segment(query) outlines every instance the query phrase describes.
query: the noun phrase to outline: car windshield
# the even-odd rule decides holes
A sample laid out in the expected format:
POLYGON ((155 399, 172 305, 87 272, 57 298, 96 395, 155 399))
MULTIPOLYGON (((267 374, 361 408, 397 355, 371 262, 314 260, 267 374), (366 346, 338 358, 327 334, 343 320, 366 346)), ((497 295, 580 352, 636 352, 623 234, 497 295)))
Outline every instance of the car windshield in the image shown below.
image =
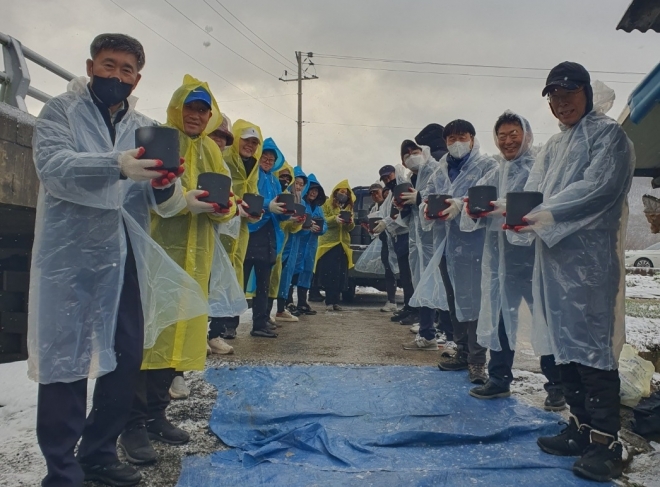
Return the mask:
POLYGON ((646 249, 644 250, 660 250, 660 242, 657 243, 650 246, 646 249))

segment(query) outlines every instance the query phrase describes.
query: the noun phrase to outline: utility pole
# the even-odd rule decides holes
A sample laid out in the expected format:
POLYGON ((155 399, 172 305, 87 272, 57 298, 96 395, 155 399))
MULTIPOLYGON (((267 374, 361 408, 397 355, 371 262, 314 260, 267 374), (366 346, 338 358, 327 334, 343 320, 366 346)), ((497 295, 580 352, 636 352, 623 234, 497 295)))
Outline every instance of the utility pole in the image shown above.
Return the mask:
POLYGON ((297 138, 297 166, 302 168, 302 128, 303 124, 302 113, 302 81, 307 80, 319 79, 316 75, 307 76, 306 71, 303 74, 303 65, 306 61, 309 67, 315 64, 310 60, 313 56, 313 52, 308 52, 304 61, 303 60, 301 51, 295 51, 298 69, 297 78, 286 78, 289 72, 285 71, 284 75, 285 76, 279 79, 284 82, 290 82, 297 81, 298 85, 298 112, 297 127, 298 131, 297 138))

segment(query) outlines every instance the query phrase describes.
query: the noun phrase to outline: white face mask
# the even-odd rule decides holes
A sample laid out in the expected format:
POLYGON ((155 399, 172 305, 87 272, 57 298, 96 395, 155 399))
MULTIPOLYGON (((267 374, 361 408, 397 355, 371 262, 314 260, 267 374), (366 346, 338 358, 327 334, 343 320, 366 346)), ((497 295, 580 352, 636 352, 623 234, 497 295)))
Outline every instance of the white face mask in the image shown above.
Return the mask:
POLYGON ((448 151, 453 158, 457 159, 461 159, 467 154, 471 151, 471 146, 470 148, 471 141, 463 142, 457 141, 448 147, 448 151))
POLYGON ((412 171, 417 171, 424 161, 423 154, 410 154, 405 161, 405 166, 412 171))

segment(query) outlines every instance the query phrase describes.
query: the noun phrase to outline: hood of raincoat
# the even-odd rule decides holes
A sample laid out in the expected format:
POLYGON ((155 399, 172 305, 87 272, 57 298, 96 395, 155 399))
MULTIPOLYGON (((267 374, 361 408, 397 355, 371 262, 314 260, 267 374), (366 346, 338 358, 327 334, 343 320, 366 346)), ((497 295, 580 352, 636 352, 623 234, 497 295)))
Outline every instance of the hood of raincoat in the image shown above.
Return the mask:
POLYGON ((258 184, 259 170, 258 161, 261 156, 263 148, 263 139, 260 128, 257 125, 239 118, 232 126, 232 132, 234 136, 234 143, 225 150, 224 154, 224 159, 231 172, 232 180, 232 188, 236 196, 241 197, 246 193, 258 193, 257 182, 258 184), (244 129, 253 128, 259 135, 259 145, 253 156, 256 162, 254 167, 251 172, 247 175, 243 161, 239 153, 239 142, 244 129))
MULTIPOLYGON (((266 174, 277 174, 283 167, 285 163, 285 159, 284 156, 272 138, 266 138, 263 143, 262 154, 264 150, 273 150, 276 154, 276 159, 274 164, 270 171, 266 174)), ((261 169, 261 171, 266 172, 261 169)))
MULTIPOLYGON (((517 154, 511 161, 515 161, 520 159, 524 155, 531 152, 533 149, 534 138, 531 126, 528 120, 518 114, 508 110, 502 115, 509 115, 518 119, 523 131, 523 142, 517 154)), ((499 144, 497 134, 494 127, 493 134, 495 144, 499 149, 499 144)), ((501 154, 502 159, 505 159, 504 154, 501 154)))
POLYGON ((346 179, 337 184, 333 189, 331 195, 328 199, 325 204, 328 205, 333 206, 334 198, 337 193, 340 189, 347 189, 348 191, 349 201, 353 204, 355 203, 356 197, 351 188, 349 181, 346 179))
MULTIPOLYGON (((326 195, 325 191, 314 174, 310 174, 307 178, 307 183, 303 191, 303 199, 305 199, 309 191, 313 187, 318 189, 318 196, 311 204, 314 208, 323 206, 327 202, 328 198, 326 195)), ((305 177, 297 174, 296 177, 305 177)), ((300 171, 303 175, 302 170, 300 171)))
POLYGON ((336 192, 341 189, 348 189, 350 200, 353 204, 356 199, 348 180, 344 180, 335 185, 330 196, 323 206, 323 213, 328 226, 328 231, 319 238, 319 244, 316 256, 316 262, 331 249, 338 245, 342 246, 348 260, 348 269, 353 268, 352 252, 350 245, 350 233, 355 227, 354 223, 346 225, 339 225, 336 220, 342 210, 339 206, 333 204, 336 192))
POLYGON ((166 125, 176 128, 181 132, 184 132, 182 111, 185 100, 192 91, 201 87, 208 92, 211 98, 212 103, 211 112, 212 114, 208 123, 201 136, 205 136, 217 129, 222 123, 222 115, 215 99, 207 83, 199 80, 187 74, 183 77, 183 83, 173 94, 167 109, 167 121, 166 125))
POLYGON ((444 128, 441 124, 433 123, 426 126, 415 138, 415 142, 420 146, 424 145, 429 147, 432 156, 439 161, 447 152, 446 140, 443 137, 444 128))

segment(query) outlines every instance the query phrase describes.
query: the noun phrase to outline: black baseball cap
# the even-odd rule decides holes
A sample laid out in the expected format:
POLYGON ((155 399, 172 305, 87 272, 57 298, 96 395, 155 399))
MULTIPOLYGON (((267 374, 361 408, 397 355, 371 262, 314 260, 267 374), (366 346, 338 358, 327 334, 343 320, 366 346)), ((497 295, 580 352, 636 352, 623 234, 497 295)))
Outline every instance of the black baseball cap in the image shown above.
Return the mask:
POLYGON ((571 90, 574 90, 584 86, 590 84, 590 76, 585 67, 578 63, 565 61, 552 68, 547 78, 545 87, 542 92, 542 96, 546 96, 551 89, 555 87, 560 87, 571 90))
POLYGON ((384 177, 396 172, 394 166, 390 165, 386 165, 381 168, 380 167, 379 174, 381 181, 384 177))

